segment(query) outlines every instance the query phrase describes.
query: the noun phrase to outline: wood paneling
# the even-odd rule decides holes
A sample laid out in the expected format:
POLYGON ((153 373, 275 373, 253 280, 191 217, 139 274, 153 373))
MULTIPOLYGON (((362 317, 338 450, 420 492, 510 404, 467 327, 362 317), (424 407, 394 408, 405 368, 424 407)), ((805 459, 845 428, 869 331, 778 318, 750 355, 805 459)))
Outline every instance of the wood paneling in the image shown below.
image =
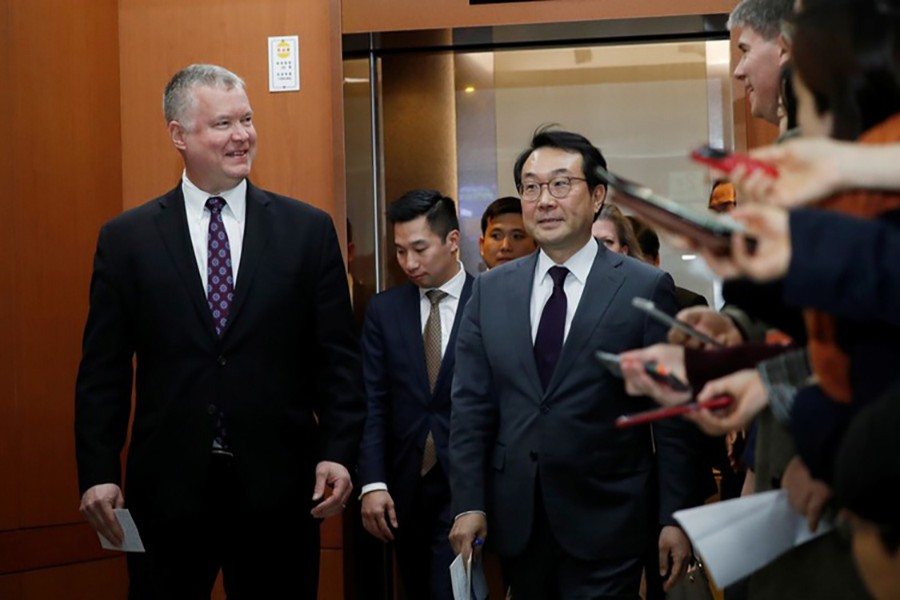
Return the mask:
MULTIPOLYGON (((3 358, 0 362, 0 486, 5 490, 14 490, 14 484, 18 479, 18 449, 13 442, 17 401, 15 391, 15 307, 13 290, 15 286, 14 234, 16 217, 15 212, 15 192, 12 186, 12 176, 15 171, 15 152, 7 152, 0 162, 0 181, 6 182, 5 189, 0 195, 0 249, 0 331, 3 358)), ((10 61, 9 8, 11 0, 0 0, 0 81, 4 82, 4 91, 0 93, 0 114, 12 116, 12 100, 15 94, 15 82, 10 76, 10 61)), ((14 528, 18 522, 18 493, 0 493, 0 530, 14 528)), ((6 598, 3 586, 0 582, 0 597, 6 598)), ((11 142, 8 147, 15 148, 11 142)))
POLYGON ((121 556, 117 553, 101 549, 96 532, 83 522, 46 527, 23 529, 0 532, 0 575, 48 568, 100 559, 108 559, 121 556))
POLYGON ((356 33, 501 25, 545 23, 613 19, 626 19, 656 16, 672 16, 727 13, 737 4, 736 0, 552 0, 490 5, 470 5, 468 0, 429 0, 425 11, 421 0, 343 0, 343 33, 356 33))
POLYGON ((124 558, 118 558, 0 577, 0 597, 4 600, 48 600, 52 599, 79 600, 121 600, 127 597, 127 579, 124 558))
POLYGON ((3 208, 5 226, 2 276, 12 284, 4 290, 4 315, 11 314, 12 328, 4 321, 4 362, 13 365, 0 373, 4 394, 0 401, 5 431, 2 467, 3 527, 37 527, 79 520, 72 433, 74 375, 78 361, 92 254, 99 223, 119 211, 120 179, 116 0, 38 0, 8 3, 4 16, 5 81, 10 82, 6 111, 12 169, 4 179, 7 190, 3 208))

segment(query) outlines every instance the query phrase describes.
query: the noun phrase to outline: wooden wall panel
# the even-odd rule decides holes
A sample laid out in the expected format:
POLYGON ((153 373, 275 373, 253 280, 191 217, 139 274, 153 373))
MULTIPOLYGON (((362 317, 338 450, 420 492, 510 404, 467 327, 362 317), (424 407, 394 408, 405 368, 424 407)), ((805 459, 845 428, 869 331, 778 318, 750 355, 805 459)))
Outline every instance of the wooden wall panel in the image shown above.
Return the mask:
MULTIPOLYGON (((0 163, 0 181, 7 182, 0 196, 0 247, 0 342, 2 346, 0 364, 0 486, 5 490, 14 489, 13 484, 18 478, 18 451, 13 439, 15 428, 16 401, 15 386, 15 344, 14 327, 15 309, 14 298, 15 266, 14 253, 15 193, 11 186, 12 175, 15 171, 15 152, 6 152, 0 163)), ((4 82, 5 89, 0 94, 0 115, 12 115, 12 99, 15 94, 15 83, 10 76, 10 63, 9 8, 11 0, 0 0, 0 81, 4 82)), ((18 524, 18 493, 0 493, 0 531, 13 528, 18 524)), ((0 583, 0 597, 5 598, 4 589, 0 583)))
POLYGON ((6 178, 9 194, 3 216, 11 216, 11 252, 3 252, 4 271, 15 270, 10 296, 13 331, 4 339, 14 371, 3 373, 3 386, 8 389, 11 377, 13 393, 2 398, 15 467, 3 473, 2 488, 18 502, 12 508, 16 527, 37 527, 79 520, 72 433, 74 376, 80 352, 80 339, 86 310, 91 258, 99 224, 119 211, 120 179, 116 1, 112 0, 36 0, 8 4, 6 45, 8 76, 3 80, 13 82, 7 111, 14 168, 6 178))
POLYGON ((4 600, 47 600, 54 599, 77 600, 97 600, 102 599, 121 600, 127 597, 127 579, 124 558, 111 559, 0 577, 0 597, 4 600))
POLYGON ((154 0, 120 0, 122 136, 125 208, 137 205, 175 186, 181 173, 180 158, 168 140, 160 107, 163 87, 174 72, 193 62, 214 62, 229 68, 245 78, 258 132, 258 154, 251 179, 265 188, 310 202, 330 212, 338 223, 344 220, 343 185, 336 182, 343 177, 342 136, 339 0, 262 0, 250 3, 243 0, 154 0), (267 36, 295 34, 300 40, 300 92, 268 93, 267 36))
POLYGON ((429 0, 426 11, 420 0, 343 0, 343 33, 356 33, 500 25, 636 18, 655 16, 672 16, 727 13, 737 4, 737 0, 550 0, 489 5, 470 5, 468 0, 429 0))

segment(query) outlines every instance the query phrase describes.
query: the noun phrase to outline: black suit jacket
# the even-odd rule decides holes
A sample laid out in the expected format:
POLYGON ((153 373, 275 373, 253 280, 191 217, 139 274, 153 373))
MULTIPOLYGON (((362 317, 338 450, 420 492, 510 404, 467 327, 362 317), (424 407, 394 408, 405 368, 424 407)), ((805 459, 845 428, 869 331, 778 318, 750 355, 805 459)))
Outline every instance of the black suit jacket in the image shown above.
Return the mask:
POLYGON ((248 504, 264 509, 294 495, 306 502, 312 495, 315 463, 325 459, 352 466, 365 413, 358 379, 360 370, 345 272, 333 224, 326 213, 303 203, 248 185, 246 218, 241 260, 229 322, 220 339, 216 333, 190 241, 181 186, 106 223, 100 231, 90 292, 90 304, 76 389, 76 451, 81 491, 100 483, 121 482, 120 454, 126 438, 131 407, 133 367, 136 363, 134 414, 127 468, 126 504, 138 515, 153 519, 179 516, 197 511, 207 475, 216 407, 224 410, 237 475, 248 504))
POLYGON ((433 393, 429 390, 421 324, 419 287, 408 282, 377 295, 369 302, 362 339, 365 387, 368 400, 368 411, 359 460, 360 483, 364 485, 376 482, 385 482, 394 500, 400 523, 410 509, 418 482, 427 432, 432 431, 439 462, 445 473, 450 473, 448 452, 451 386, 455 363, 456 338, 463 311, 471 293, 473 278, 467 273, 447 346, 433 393))
POLYGON ((619 429, 613 425, 617 416, 652 407, 649 399, 626 396, 623 382, 594 361, 596 349, 614 353, 658 343, 665 338, 666 329, 630 305, 634 296, 649 298, 669 314, 675 311, 673 283, 668 274, 634 259, 608 251, 601 243, 555 370, 546 390, 542 389, 534 359, 530 320, 530 300, 538 253, 479 275, 460 325, 452 399, 450 458, 454 514, 475 510, 487 510, 489 535, 500 555, 515 556, 525 549, 534 522, 534 501, 538 472, 546 514, 558 542, 569 555, 585 560, 640 556, 654 526, 674 523, 671 512, 695 503, 698 483, 696 431, 691 424, 677 420, 661 421, 654 427, 656 454, 649 426, 619 429))

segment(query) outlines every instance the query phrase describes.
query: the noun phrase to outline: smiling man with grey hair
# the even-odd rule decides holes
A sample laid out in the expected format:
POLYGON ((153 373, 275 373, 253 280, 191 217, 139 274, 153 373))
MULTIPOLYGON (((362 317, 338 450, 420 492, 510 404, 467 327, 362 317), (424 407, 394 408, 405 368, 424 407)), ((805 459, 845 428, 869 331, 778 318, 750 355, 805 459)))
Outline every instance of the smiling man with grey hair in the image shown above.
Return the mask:
POLYGON ((753 116, 764 119, 774 124, 778 124, 779 89, 781 68, 788 61, 788 50, 780 34, 782 21, 790 17, 793 12, 794 0, 743 0, 733 9, 728 22, 729 29, 741 29, 737 44, 742 56, 732 75, 745 86, 750 103, 753 116))
POLYGON ((208 599, 219 571, 229 598, 315 598, 317 593, 320 519, 340 513, 352 489, 348 468, 354 464, 365 412, 360 386, 361 373, 342 256, 330 215, 307 204, 257 188, 248 179, 255 155, 257 135, 244 83, 236 74, 215 65, 191 65, 175 75, 165 89, 164 108, 169 138, 183 160, 184 172, 173 190, 107 222, 100 231, 90 289, 90 305, 76 387, 75 412, 76 451, 82 512, 92 527, 117 546, 124 535, 114 509, 129 508, 147 551, 128 554, 129 600, 208 599), (125 491, 120 456, 129 434, 125 491))

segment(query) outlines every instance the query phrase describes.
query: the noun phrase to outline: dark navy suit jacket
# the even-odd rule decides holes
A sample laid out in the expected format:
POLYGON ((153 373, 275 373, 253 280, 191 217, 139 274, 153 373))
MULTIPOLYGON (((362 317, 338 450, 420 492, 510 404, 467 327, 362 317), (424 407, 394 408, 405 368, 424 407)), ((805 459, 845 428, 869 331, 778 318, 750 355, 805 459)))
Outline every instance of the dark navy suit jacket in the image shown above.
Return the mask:
POLYGON ((425 362, 420 309, 420 289, 412 283, 406 283, 376 295, 369 303, 363 329, 364 380, 368 404, 368 411, 359 460, 359 479, 361 486, 376 482, 385 482, 394 501, 400 522, 410 509, 420 472, 425 441, 429 431, 433 433, 439 462, 445 473, 449 473, 448 451, 451 385, 455 363, 456 335, 463 310, 470 296, 473 278, 467 274, 434 392, 430 392, 425 362))

